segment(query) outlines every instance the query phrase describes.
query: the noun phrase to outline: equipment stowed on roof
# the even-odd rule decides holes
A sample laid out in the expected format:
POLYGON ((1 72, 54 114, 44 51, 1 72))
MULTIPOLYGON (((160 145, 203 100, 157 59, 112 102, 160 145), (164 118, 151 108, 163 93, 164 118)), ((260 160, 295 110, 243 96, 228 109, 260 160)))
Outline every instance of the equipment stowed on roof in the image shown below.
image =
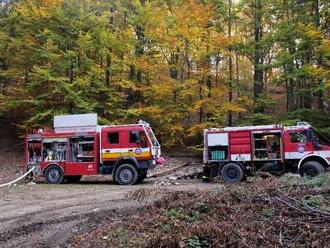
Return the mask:
POLYGON ((55 116, 54 119, 54 129, 55 133, 65 132, 80 131, 96 131, 98 126, 97 119, 97 114, 93 113, 89 114, 83 114, 67 115, 63 115, 55 116))

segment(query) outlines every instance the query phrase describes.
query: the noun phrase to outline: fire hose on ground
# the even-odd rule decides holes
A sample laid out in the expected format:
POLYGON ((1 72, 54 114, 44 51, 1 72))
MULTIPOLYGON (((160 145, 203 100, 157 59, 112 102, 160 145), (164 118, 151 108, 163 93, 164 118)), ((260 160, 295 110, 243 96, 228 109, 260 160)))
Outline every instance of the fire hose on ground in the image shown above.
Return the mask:
POLYGON ((11 185, 19 181, 24 178, 36 168, 37 167, 32 167, 31 169, 24 174, 18 178, 10 182, 4 184, 0 184, 0 187, 3 187, 11 185))

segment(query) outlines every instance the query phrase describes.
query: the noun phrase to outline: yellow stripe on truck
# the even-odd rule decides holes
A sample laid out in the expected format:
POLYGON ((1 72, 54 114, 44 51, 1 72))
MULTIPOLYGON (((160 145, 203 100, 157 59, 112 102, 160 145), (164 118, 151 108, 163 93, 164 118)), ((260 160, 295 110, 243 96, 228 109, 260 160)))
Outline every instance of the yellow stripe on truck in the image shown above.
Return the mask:
POLYGON ((150 152, 148 151, 147 151, 139 154, 137 154, 134 152, 122 152, 106 153, 102 153, 102 159, 114 159, 119 158, 125 156, 130 156, 138 158, 142 157, 146 157, 151 156, 150 152))

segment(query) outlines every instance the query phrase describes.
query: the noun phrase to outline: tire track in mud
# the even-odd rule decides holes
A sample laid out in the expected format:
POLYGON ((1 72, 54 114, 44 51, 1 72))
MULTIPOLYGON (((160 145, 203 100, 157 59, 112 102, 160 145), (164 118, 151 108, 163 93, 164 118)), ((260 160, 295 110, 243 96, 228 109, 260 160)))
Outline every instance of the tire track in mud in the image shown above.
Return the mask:
MULTIPOLYGON (((97 226, 103 222, 119 216, 133 214, 141 210, 144 203, 134 201, 132 200, 126 200, 125 207, 119 206, 105 210, 94 211, 78 214, 40 221, 37 215, 31 220, 31 215, 23 216, 16 221, 22 224, 13 228, 3 232, 0 231, 0 247, 58 247, 62 245, 75 233, 90 229, 97 226)), ((112 203, 112 201, 108 201, 108 203, 112 203)), ((52 214, 51 210, 48 214, 52 214)), ((118 204, 118 201, 114 202, 118 204)), ((43 212, 47 214, 47 211, 43 212)))
MULTIPOLYGON (((31 218, 32 218, 38 215, 50 212, 51 211, 55 211, 59 210, 68 209, 76 207, 80 207, 89 206, 92 204, 90 203, 80 203, 78 204, 65 204, 55 207, 48 207, 44 210, 31 212, 27 214, 19 215, 15 217, 0 218, 0 223, 3 223, 7 221, 11 221, 18 220, 22 218, 27 216, 27 215, 31 218)), ((103 201, 98 201, 96 206, 101 205, 104 203, 109 203, 109 200, 105 200, 103 201)), ((117 204, 119 202, 125 202, 128 200, 122 199, 118 200, 116 200, 117 204)), ((70 213, 75 213, 78 211, 73 211, 70 213)))

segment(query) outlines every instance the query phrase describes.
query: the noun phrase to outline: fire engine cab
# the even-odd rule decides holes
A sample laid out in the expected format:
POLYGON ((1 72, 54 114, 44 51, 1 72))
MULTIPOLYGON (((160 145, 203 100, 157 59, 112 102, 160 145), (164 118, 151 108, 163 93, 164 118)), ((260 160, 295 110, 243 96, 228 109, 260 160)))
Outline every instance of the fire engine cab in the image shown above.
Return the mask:
POLYGON ((141 181, 146 178, 147 171, 162 161, 160 146, 149 124, 140 120, 138 124, 107 126, 99 126, 97 123, 97 114, 83 114, 81 115, 66 115, 54 117, 54 130, 40 130, 36 133, 27 135, 25 149, 25 169, 28 170, 35 166, 34 176, 44 176, 48 183, 55 184, 59 184, 65 180, 69 182, 76 182, 80 180, 83 175, 96 175, 101 174, 112 175, 115 181, 122 185, 128 185, 141 181))
POLYGON ((330 159, 330 142, 324 137, 320 135, 306 122, 298 122, 296 126, 289 126, 287 127, 279 125, 253 126, 237 127, 215 128, 204 130, 204 175, 209 179, 215 176, 220 176, 225 182, 239 182, 249 173, 258 170, 264 170, 281 172, 290 171, 297 171, 303 176, 315 176, 324 172, 329 167, 330 159))

